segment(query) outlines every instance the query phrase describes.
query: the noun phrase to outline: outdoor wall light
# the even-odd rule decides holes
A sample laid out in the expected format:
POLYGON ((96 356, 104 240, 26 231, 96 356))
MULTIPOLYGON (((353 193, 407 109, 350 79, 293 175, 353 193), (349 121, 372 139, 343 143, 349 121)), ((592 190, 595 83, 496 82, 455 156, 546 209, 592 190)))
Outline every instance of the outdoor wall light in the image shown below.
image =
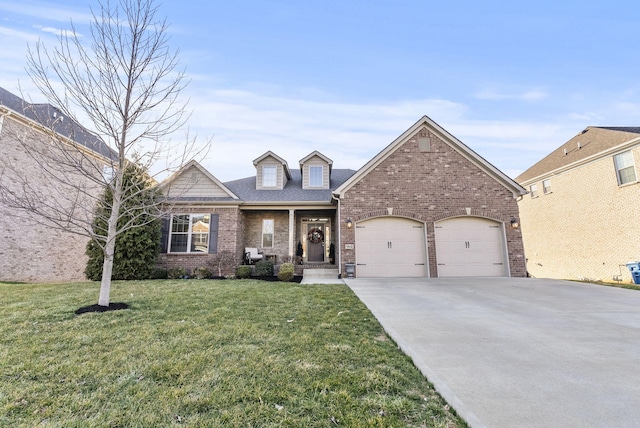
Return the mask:
POLYGON ((512 229, 517 229, 519 228, 519 224, 518 220, 514 217, 511 217, 510 224, 512 229))
POLYGON ((352 228, 353 224, 353 221, 349 218, 348 220, 347 218, 346 224, 348 228, 352 228))

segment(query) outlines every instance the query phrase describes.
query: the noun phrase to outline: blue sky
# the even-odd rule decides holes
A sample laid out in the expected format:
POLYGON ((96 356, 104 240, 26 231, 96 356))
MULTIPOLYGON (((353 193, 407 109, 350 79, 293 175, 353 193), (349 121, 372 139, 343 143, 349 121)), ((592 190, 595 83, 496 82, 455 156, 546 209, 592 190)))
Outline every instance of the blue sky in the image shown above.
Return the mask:
MULTIPOLYGON (((255 174, 251 161, 270 149, 288 161, 290 168, 297 168, 299 160, 316 149, 333 159, 335 168, 357 169, 425 114, 512 178, 587 126, 640 126, 640 7, 632 1, 538 1, 534 2, 476 1, 345 0, 305 1, 295 0, 167 1, 161 4, 159 14, 170 22, 171 46, 180 50, 180 59, 191 81, 184 94, 193 113, 188 125, 201 141, 212 139, 212 148, 202 163, 220 180, 227 181, 255 174)), ((28 45, 41 39, 48 48, 56 45, 55 35, 73 19, 81 36, 88 36, 89 3, 80 0, 0 2, 0 86, 17 93, 18 87, 34 101, 43 101, 24 72, 28 45)))

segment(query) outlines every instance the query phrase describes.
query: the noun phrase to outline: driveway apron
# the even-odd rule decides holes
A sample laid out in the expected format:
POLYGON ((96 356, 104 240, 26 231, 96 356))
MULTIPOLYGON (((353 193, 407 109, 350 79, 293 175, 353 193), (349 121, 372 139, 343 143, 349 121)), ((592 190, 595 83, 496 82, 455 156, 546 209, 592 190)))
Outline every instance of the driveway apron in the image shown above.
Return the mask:
POLYGON ((640 291, 553 280, 516 278, 446 278, 440 279, 412 278, 346 279, 346 283, 372 312, 389 334, 443 396, 472 427, 640 427, 640 291))

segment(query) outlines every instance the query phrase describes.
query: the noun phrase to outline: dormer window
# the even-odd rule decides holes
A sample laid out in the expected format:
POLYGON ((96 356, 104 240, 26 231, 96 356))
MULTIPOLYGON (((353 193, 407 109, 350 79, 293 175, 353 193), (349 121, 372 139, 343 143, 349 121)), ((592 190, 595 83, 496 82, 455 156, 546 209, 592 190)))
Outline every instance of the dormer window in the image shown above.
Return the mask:
POLYGON ((317 151, 314 151, 299 161, 302 180, 302 189, 329 189, 331 176, 332 160, 317 151))
POLYGON ((263 166, 262 171, 262 187, 276 187, 277 183, 277 166, 263 166))
POLYGON ((309 166, 309 187, 323 187, 323 166, 309 166))
POLYGON ((253 163, 256 168, 256 190, 282 190, 291 179, 291 175, 286 161, 270 151, 269 151, 253 161, 253 163))

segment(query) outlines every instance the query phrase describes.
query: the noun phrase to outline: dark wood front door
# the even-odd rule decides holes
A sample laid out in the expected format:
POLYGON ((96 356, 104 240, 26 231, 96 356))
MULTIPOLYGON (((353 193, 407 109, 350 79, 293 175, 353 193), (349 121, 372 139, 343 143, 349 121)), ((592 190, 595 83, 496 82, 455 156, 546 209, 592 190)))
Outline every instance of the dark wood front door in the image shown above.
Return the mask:
POLYGON ((315 223, 315 224, 307 224, 307 262, 324 262, 325 247, 324 224, 315 223))

